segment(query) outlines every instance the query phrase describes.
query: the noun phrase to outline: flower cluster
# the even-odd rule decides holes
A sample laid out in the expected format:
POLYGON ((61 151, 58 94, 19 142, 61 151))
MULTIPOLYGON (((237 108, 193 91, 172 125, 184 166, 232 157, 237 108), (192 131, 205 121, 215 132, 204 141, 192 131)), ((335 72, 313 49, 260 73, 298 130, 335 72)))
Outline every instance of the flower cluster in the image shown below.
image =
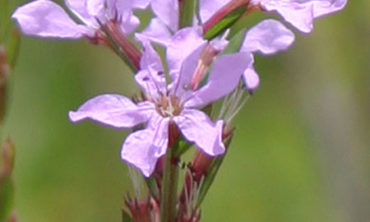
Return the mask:
POLYGON ((223 114, 225 110, 234 116, 242 106, 241 97, 251 95, 259 87, 259 76, 254 68, 254 53, 270 55, 289 48, 294 41, 295 35, 280 21, 273 19, 266 19, 251 27, 242 30, 238 36, 229 33, 237 20, 246 19, 248 14, 254 11, 277 13, 288 23, 301 32, 308 33, 312 31, 314 19, 340 10, 346 5, 346 0, 156 0, 65 0, 66 6, 74 16, 73 18, 61 7, 49 0, 36 0, 20 7, 14 12, 13 17, 19 24, 24 34, 42 37, 66 39, 76 39, 84 37, 93 43, 102 44, 112 49, 126 60, 135 73, 134 78, 142 93, 139 99, 132 100, 122 95, 110 94, 100 95, 88 100, 76 110, 69 113, 69 117, 72 122, 77 122, 87 119, 119 129, 135 129, 125 140, 122 146, 121 156, 123 160, 139 169, 147 180, 155 179, 155 190, 151 189, 149 201, 143 202, 144 206, 152 205, 151 209, 140 210, 141 204, 128 201, 132 219, 138 217, 135 212, 150 211, 151 218, 162 218, 162 221, 173 221, 174 216, 179 221, 199 221, 198 209, 199 204, 190 204, 192 198, 198 203, 203 198, 193 194, 197 191, 202 191, 202 184, 209 176, 212 167, 218 167, 217 160, 223 157, 233 133, 230 118, 226 118, 223 114), (178 168, 181 156, 192 144, 199 149, 193 162, 188 167, 190 174, 186 175, 183 192, 174 208, 168 205, 168 199, 177 200, 170 194, 175 176, 170 167, 178 168), (134 33, 140 23, 139 18, 134 14, 138 10, 151 10, 153 15, 147 27, 134 33), (225 106, 220 109, 218 117, 215 110, 210 111, 214 103, 223 99, 225 106), (162 59, 153 45, 161 47, 166 51, 162 59), (160 205, 161 211, 155 211, 155 205, 160 205))

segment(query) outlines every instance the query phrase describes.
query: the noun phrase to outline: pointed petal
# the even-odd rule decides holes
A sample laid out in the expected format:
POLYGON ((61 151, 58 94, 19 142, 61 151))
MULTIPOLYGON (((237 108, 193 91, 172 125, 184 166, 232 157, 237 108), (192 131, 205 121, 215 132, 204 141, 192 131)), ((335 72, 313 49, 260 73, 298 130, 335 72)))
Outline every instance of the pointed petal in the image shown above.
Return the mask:
POLYGON ((134 31, 140 25, 140 21, 139 18, 130 12, 128 12, 127 15, 123 15, 122 18, 121 26, 120 26, 124 34, 125 33, 127 35, 134 31))
POLYGON ((149 177, 153 171, 157 162, 158 158, 165 154, 168 144, 168 125, 169 119, 164 119, 158 118, 155 120, 156 124, 149 126, 145 129, 131 133, 126 139, 122 147, 121 158, 131 164, 139 168, 145 177, 149 177))
POLYGON ((173 80, 172 84, 170 86, 172 92, 180 97, 185 97, 185 92, 188 91, 187 95, 188 94, 192 92, 189 90, 189 86, 190 82, 198 64, 199 58, 200 60, 200 55, 205 47, 205 44, 204 44, 200 46, 195 50, 187 57, 183 60, 182 64, 179 72, 175 72, 175 70, 171 70, 172 72, 170 73, 173 80))
POLYGON ((83 33, 87 31, 83 26, 76 24, 60 6, 51 1, 47 0, 38 0, 22 6, 17 9, 12 16, 12 18, 16 19, 20 26, 23 32, 28 35, 32 35, 42 37, 66 38, 75 39, 82 37, 83 33))
POLYGON ((254 52, 258 51, 264 54, 272 54, 282 50, 286 50, 294 41, 295 37, 293 32, 286 28, 283 24, 276 20, 270 19, 266 19, 261 22, 253 27, 247 32, 244 40, 241 47, 241 51, 254 52))
POLYGON ((163 68, 162 66, 161 59, 157 53, 153 48, 149 42, 143 42, 144 52, 141 59, 140 65, 141 69, 135 76, 135 79, 142 89, 144 89, 147 94, 152 97, 157 98, 159 97, 159 94, 166 94, 166 81, 163 68))
POLYGON ((140 33, 136 33, 135 36, 139 41, 150 41, 159 44, 163 46, 167 46, 169 43, 171 39, 172 35, 166 25, 158 18, 152 18, 148 26, 140 33))
POLYGON ((151 2, 151 6, 153 11, 156 16, 157 17, 161 19, 163 23, 165 23, 173 32, 177 31, 178 27, 179 19, 179 11, 178 0, 152 0, 151 2))
POLYGON ((99 2, 103 0, 94 0, 90 2, 91 1, 85 0, 65 0, 65 3, 70 10, 84 23, 88 26, 97 28, 99 26, 98 25, 95 20, 94 15, 96 15, 96 11, 94 14, 93 12, 97 10, 93 10, 93 5, 95 5, 95 2, 99 2))
POLYGON ((182 29, 175 34, 167 47, 166 54, 167 58, 167 62, 172 80, 175 80, 180 71, 183 61, 192 53, 197 49, 206 43, 202 36, 202 31, 200 27, 193 27, 187 28, 182 29))
POLYGON ((184 109, 180 116, 175 116, 174 120, 185 138, 189 141, 196 144, 196 146, 209 155, 213 156, 222 154, 226 151, 222 141, 222 137, 223 121, 217 121, 215 125, 204 112, 193 109, 184 109))
POLYGON ((203 0, 199 1, 199 6, 200 10, 199 11, 202 22, 203 23, 210 19, 214 14, 224 6, 230 2, 232 0, 203 0))
POLYGON ((193 93, 193 95, 185 102, 184 107, 199 107, 204 106, 212 102, 221 98, 229 93, 234 90, 238 83, 244 71, 248 68, 252 61, 251 54, 246 52, 234 53, 236 54, 224 55, 218 58, 217 58, 213 66, 207 82, 203 87, 193 93))
POLYGON ((89 100, 79 107, 77 111, 69 111, 69 117, 72 122, 78 122, 85 119, 90 119, 94 121, 114 127, 121 128, 130 128, 136 125, 147 121, 154 110, 153 104, 146 102, 140 103, 136 105, 129 99, 123 96, 112 94, 107 94, 103 95, 100 95, 89 100))

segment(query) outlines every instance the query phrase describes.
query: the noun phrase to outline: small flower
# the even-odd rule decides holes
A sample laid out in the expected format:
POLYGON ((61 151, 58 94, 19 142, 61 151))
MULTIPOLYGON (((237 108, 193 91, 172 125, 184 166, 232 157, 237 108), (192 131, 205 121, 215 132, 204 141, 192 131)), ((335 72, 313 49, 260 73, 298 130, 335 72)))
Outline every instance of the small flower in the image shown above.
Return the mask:
POLYGON ((70 10, 82 23, 82 24, 77 23, 71 19, 67 13, 57 4, 49 0, 37 0, 19 7, 13 14, 12 18, 16 19, 24 33, 30 35, 41 37, 63 38, 70 39, 77 39, 83 37, 94 38, 96 34, 96 31, 100 29, 99 21, 104 24, 105 23, 112 20, 120 22, 120 26, 123 32, 128 34, 134 30, 139 24, 139 20, 132 12, 133 9, 145 8, 148 4, 149 0, 133 0, 135 1, 123 0, 119 1, 115 0, 65 0, 66 5, 70 10))
POLYGON ((192 143, 209 155, 213 156, 223 154, 225 149, 222 139, 223 120, 219 120, 213 123, 207 115, 198 109, 228 94, 239 81, 241 74, 249 65, 251 61, 248 53, 242 52, 230 55, 224 55, 217 58, 214 63, 206 84, 197 90, 193 90, 189 88, 190 81, 197 66, 200 55, 207 43, 202 38, 197 28, 186 28, 179 31, 174 35, 173 40, 168 46, 167 53, 168 70, 172 80, 171 84, 167 85, 160 58, 149 42, 143 41, 144 52, 141 62, 141 69, 135 76, 136 81, 145 93, 147 100, 136 104, 124 96, 109 94, 98 96, 87 101, 77 111, 68 113, 71 121, 77 122, 87 118, 117 128, 130 128, 142 123, 146 123, 146 128, 132 133, 127 137, 122 147, 121 157, 141 170, 144 175, 148 177, 153 171, 158 158, 164 155, 168 147, 169 135, 169 123, 175 123, 185 139, 192 143), (184 58, 181 52, 188 52, 188 56, 184 58), (189 47, 195 50, 189 52, 189 47), (194 42, 197 47, 194 49, 194 42))

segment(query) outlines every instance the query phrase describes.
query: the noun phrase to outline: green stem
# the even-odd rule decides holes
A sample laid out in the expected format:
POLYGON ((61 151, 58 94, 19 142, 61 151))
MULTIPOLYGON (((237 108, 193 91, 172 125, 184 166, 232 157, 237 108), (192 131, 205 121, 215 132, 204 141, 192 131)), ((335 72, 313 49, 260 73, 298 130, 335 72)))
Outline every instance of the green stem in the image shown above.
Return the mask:
POLYGON ((174 222, 175 220, 176 214, 177 192, 178 169, 177 163, 177 159, 174 154, 176 150, 176 147, 169 147, 167 154, 165 158, 165 164, 164 175, 162 184, 163 188, 162 187, 161 204, 161 222, 174 222))
POLYGON ((198 0, 179 0, 180 17, 179 22, 179 27, 182 28, 187 26, 191 26, 193 22, 193 19, 196 6, 196 1, 198 0))

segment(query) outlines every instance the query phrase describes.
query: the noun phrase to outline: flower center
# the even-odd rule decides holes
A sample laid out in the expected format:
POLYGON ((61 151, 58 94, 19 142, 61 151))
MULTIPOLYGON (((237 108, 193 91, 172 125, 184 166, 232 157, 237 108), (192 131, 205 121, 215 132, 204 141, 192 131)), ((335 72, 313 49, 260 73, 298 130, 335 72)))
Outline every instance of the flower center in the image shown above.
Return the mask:
POLYGON ((178 98, 174 96, 168 96, 162 95, 159 100, 156 104, 156 110, 161 116, 166 117, 170 117, 175 116, 180 114, 182 110, 182 106, 181 106, 179 98, 178 98))

